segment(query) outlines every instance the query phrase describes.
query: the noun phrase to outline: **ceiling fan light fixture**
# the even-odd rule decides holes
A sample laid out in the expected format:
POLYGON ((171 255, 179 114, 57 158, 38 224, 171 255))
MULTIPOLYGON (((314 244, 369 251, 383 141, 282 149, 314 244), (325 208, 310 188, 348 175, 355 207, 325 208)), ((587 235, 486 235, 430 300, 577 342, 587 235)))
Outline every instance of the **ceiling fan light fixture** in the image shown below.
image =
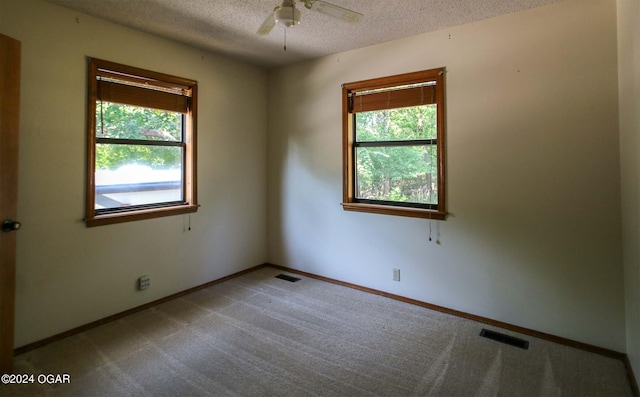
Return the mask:
POLYGON ((293 5, 284 5, 277 9, 274 13, 275 22, 287 28, 293 27, 300 23, 300 18, 301 14, 299 10, 293 5))

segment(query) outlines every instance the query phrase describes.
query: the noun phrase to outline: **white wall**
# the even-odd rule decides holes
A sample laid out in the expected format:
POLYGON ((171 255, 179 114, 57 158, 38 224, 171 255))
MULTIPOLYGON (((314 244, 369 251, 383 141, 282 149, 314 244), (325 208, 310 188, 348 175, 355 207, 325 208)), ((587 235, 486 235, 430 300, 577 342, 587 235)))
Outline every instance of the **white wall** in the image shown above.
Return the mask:
POLYGON ((266 257, 266 93, 267 75, 263 70, 116 25, 38 0, 2 0, 0 32, 22 41, 22 80, 19 195, 19 219, 24 224, 18 238, 16 325, 16 346, 20 346, 262 263, 266 257), (185 230, 190 216, 176 216, 116 225, 87 228, 83 224, 86 117, 86 56, 95 57, 193 79, 199 81, 198 178, 199 211, 190 217, 192 231, 185 230), (142 275, 151 276, 151 288, 141 292, 135 289, 136 279, 142 275))
POLYGON ((615 0, 592 1, 572 0, 548 6, 344 53, 273 71, 269 74, 268 183, 269 262, 279 264, 615 350, 625 351, 625 332, 621 232, 615 0), (448 220, 431 224, 435 241, 428 242, 430 221, 382 215, 344 212, 341 207, 341 111, 340 88, 344 82, 446 66, 447 128, 446 132, 448 220), (402 282, 392 282, 392 268, 401 268, 402 282))
POLYGON ((640 2, 633 0, 617 0, 618 33, 619 86, 621 174, 622 178, 623 250, 624 271, 625 271, 627 350, 636 378, 640 380, 640 247, 638 243, 640 239, 640 23, 640 2))

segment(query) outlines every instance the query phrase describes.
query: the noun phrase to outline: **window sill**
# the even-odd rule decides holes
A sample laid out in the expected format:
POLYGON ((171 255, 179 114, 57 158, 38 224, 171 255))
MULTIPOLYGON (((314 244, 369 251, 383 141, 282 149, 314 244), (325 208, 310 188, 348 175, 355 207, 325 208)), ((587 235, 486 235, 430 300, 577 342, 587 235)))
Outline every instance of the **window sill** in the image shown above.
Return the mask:
POLYGON ((358 203, 341 203, 342 206, 345 211, 351 211, 380 214, 400 216, 421 218, 439 220, 445 220, 447 216, 447 212, 441 212, 417 208, 401 207, 397 207, 385 205, 368 204, 358 203))
POLYGON ((199 206, 188 204, 189 205, 184 205, 135 211, 113 214, 98 215, 85 219, 86 226, 90 227, 135 221, 182 214, 195 213, 199 206))

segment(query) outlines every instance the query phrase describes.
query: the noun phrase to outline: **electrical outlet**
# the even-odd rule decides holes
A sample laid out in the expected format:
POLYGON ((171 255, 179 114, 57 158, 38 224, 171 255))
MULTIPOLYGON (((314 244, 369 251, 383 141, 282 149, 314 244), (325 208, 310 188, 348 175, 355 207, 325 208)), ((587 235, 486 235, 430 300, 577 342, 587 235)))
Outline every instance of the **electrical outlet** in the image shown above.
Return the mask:
POLYGON ((138 280, 138 289, 141 290, 147 289, 150 285, 150 277, 148 276, 141 276, 138 280))
POLYGON ((396 281, 400 281, 400 269, 393 269, 393 280, 396 281))

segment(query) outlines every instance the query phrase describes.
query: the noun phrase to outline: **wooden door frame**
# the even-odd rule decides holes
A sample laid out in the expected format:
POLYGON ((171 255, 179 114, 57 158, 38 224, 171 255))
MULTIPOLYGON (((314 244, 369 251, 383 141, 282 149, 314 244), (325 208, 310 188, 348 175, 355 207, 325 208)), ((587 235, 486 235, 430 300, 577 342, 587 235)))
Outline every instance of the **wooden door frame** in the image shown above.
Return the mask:
MULTIPOLYGON (((0 192, 0 223, 6 219, 16 220, 17 214, 17 175, 19 119, 21 42, 0 33, 0 192)), ((13 365, 15 316, 16 237, 16 232, 0 233, 0 374, 13 372, 13 365)))

